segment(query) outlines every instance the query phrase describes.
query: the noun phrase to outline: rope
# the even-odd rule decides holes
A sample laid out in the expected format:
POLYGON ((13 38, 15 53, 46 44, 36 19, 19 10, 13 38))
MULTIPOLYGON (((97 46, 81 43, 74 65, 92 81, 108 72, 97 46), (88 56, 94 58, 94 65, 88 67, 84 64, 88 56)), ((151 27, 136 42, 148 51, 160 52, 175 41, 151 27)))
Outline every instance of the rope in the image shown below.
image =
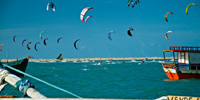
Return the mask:
POLYGON ((47 82, 38 78, 31 75, 23 72, 8 65, 4 64, 2 65, 5 66, 15 71, 25 75, 26 76, 27 76, 36 80, 43 83, 56 89, 69 94, 75 96, 73 97, 81 98, 83 98, 73 93, 61 88, 47 82))

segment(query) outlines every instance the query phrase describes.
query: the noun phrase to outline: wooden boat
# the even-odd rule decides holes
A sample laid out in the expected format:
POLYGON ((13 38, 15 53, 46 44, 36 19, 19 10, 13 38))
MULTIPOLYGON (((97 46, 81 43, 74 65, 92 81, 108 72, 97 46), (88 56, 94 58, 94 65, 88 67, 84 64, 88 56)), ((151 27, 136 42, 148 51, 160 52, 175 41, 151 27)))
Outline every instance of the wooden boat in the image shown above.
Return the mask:
MULTIPOLYGON (((10 62, 6 62, 6 64, 21 71, 25 72, 27 67, 27 66, 30 56, 29 56, 26 58, 22 59, 10 62)), ((16 75, 20 77, 23 77, 24 75, 13 70, 5 67, 5 69, 9 71, 11 73, 16 75)))
POLYGON ((164 62, 163 64, 162 62, 163 69, 166 74, 170 80, 175 80, 184 79, 195 78, 200 79, 200 47, 196 47, 178 46, 172 46, 168 49, 170 50, 163 50, 164 62), (169 63, 168 64, 167 59, 165 59, 165 56, 167 52, 169 52, 173 54, 173 63, 169 63))

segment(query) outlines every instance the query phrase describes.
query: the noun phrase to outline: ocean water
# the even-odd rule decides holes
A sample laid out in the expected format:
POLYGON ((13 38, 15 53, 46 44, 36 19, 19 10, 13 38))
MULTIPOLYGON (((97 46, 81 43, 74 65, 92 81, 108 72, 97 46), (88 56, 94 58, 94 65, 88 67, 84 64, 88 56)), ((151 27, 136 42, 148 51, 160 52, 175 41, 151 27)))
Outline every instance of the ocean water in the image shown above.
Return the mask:
MULTIPOLYGON (((50 83, 64 89, 69 91, 83 98, 97 98, 120 99, 154 99, 158 98, 162 96, 172 95, 187 96, 200 97, 200 79, 186 79, 174 81, 166 81, 168 78, 164 72, 161 65, 162 61, 147 61, 140 65, 140 61, 126 61, 125 63, 121 63, 124 61, 112 61, 112 63, 109 61, 103 61, 100 65, 98 61, 92 61, 86 62, 88 61, 80 62, 82 61, 70 62, 55 62, 29 62, 26 72, 27 73, 50 83)), ((76 97, 55 89, 47 85, 25 76, 23 79, 29 79, 35 86, 36 90, 37 90, 44 95, 49 98, 76 98, 76 97)), ((0 94, 10 94, 21 97, 24 95, 15 89, 12 90, 12 86, 6 86, 5 90, 0 94)))

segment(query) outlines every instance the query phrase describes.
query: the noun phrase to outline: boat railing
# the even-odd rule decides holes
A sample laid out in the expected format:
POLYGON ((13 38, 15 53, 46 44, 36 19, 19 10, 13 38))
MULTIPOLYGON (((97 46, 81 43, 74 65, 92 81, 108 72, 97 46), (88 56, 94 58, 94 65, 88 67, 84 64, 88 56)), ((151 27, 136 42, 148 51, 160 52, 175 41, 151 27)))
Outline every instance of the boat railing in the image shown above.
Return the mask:
POLYGON ((176 65, 175 64, 167 63, 162 63, 162 66, 166 68, 171 68, 175 69, 176 67, 176 65))
POLYGON ((199 70, 200 72, 200 65, 179 65, 177 64, 179 70, 195 70, 195 71, 199 70))
POLYGON ((200 47, 195 47, 181 46, 170 46, 170 50, 177 50, 190 51, 200 51, 200 47))
POLYGON ((175 68, 179 70, 193 70, 198 71, 199 70, 200 72, 200 65, 182 65, 176 64, 166 63, 162 63, 163 67, 167 68, 171 68, 175 69, 175 68))

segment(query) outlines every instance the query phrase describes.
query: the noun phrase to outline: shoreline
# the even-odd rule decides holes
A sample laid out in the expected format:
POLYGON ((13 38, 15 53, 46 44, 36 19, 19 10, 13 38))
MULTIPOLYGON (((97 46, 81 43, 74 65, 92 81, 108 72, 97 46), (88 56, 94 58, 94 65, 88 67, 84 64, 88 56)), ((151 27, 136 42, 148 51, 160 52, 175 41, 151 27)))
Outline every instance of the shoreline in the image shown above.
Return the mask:
MULTIPOLYGON (((158 60, 162 60, 165 58, 161 57, 128 57, 126 58, 63 58, 63 60, 51 59, 29 59, 29 62, 39 62, 54 61, 92 61, 107 60, 142 60, 147 58, 149 60, 155 60, 153 59, 158 60)), ((18 59, 8 59, 8 62, 16 61, 18 59)), ((1 59, 1 62, 7 62, 7 59, 1 59)), ((167 57, 164 59, 173 59, 173 57, 167 57)), ((20 60, 19 58, 18 60, 20 60)))

